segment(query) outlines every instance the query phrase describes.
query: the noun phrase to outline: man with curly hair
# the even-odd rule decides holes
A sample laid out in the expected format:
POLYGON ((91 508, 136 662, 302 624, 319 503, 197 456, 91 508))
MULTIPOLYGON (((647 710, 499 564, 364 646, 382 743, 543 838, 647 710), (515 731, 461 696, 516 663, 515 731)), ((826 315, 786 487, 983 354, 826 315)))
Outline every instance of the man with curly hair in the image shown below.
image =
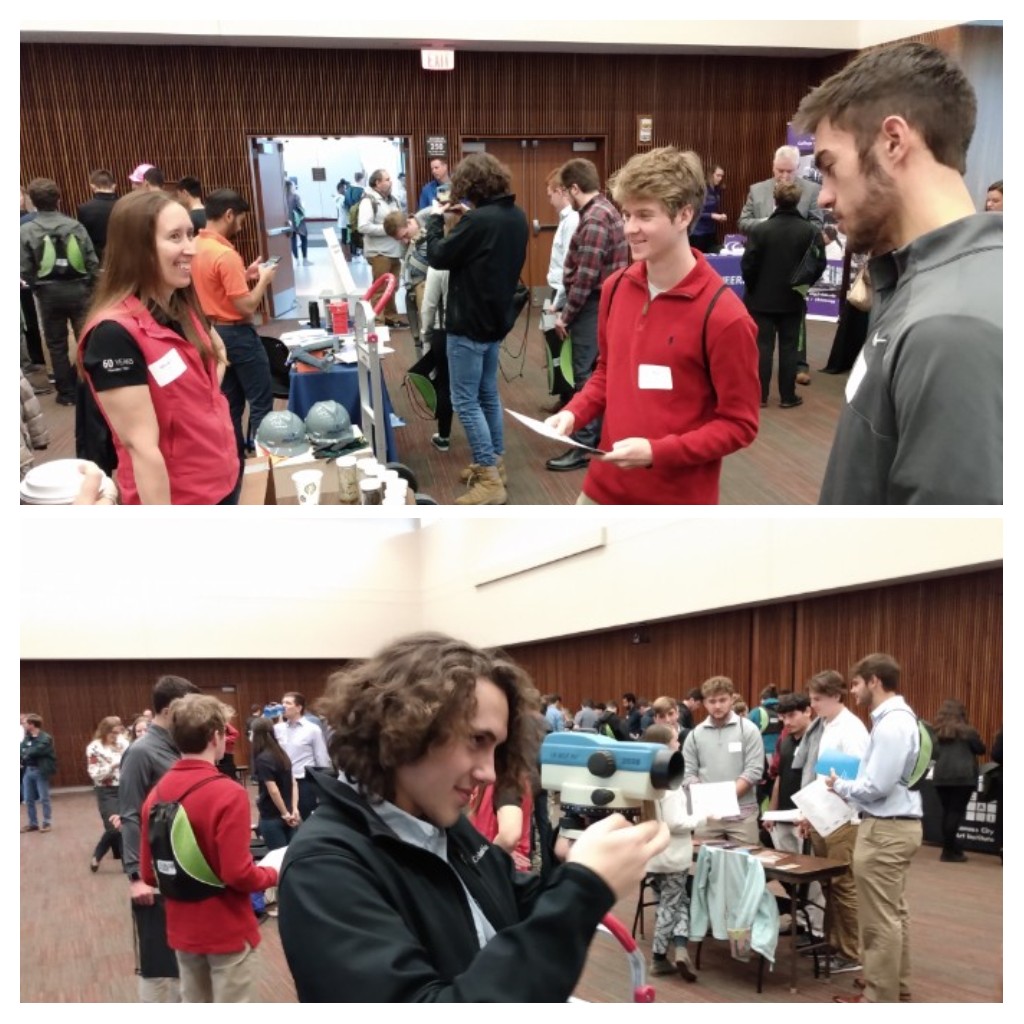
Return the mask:
POLYGON ((279 882, 279 930, 300 1001, 467 1002, 564 1002, 576 988, 596 925, 618 900, 634 894, 650 858, 667 846, 668 830, 656 821, 632 827, 616 814, 588 828, 548 879, 518 871, 506 851, 487 843, 464 816, 476 787, 494 783, 503 787, 519 785, 537 748, 529 722, 539 699, 525 673, 499 653, 487 653, 444 635, 429 633, 400 638, 358 667, 333 675, 321 706, 334 730, 330 749, 340 777, 316 776, 321 805, 288 847, 279 882))

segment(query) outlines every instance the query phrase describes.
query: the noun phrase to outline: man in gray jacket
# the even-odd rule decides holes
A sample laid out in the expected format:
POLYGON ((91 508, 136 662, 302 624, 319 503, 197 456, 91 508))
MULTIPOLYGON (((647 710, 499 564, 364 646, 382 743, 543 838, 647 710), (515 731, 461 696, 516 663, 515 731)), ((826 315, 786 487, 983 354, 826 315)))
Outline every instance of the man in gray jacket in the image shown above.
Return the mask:
POLYGON ((800 197, 797 204, 797 210, 803 218, 811 220, 822 226, 822 215, 819 206, 820 185, 798 176, 800 155, 796 146, 780 146, 773 157, 773 177, 751 185, 738 220, 739 231, 748 236, 754 226, 768 219, 776 208, 774 193, 775 187, 780 184, 795 184, 800 190, 800 197))
POLYGON ((795 117, 799 129, 815 132, 816 161, 824 179, 819 201, 833 212, 851 251, 871 253, 869 272, 874 294, 868 339, 853 368, 819 500, 823 504, 1002 504, 1002 214, 978 213, 962 177, 976 118, 976 94, 964 73, 948 55, 921 43, 910 42, 864 53, 805 97, 795 117))
POLYGON ((139 859, 141 808, 151 789, 181 756, 170 736, 171 703, 186 694, 200 692, 194 684, 178 676, 166 675, 158 680, 153 689, 153 719, 145 735, 130 746, 122 758, 119 792, 123 857, 122 866, 129 879, 133 918, 136 933, 137 967, 140 1002, 180 1002, 177 959, 167 944, 164 910, 159 894, 142 880, 139 859))

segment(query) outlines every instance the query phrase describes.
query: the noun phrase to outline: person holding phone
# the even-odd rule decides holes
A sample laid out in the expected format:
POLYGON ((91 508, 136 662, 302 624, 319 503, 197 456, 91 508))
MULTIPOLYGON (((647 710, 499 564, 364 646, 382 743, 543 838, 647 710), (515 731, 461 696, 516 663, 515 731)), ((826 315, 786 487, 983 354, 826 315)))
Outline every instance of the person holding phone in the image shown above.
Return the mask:
POLYGON ((243 228, 251 206, 238 192, 221 188, 209 194, 206 201, 207 227, 199 232, 193 270, 196 292, 203 310, 223 340, 229 361, 222 386, 230 408, 240 463, 244 461, 246 443, 242 425, 246 403, 249 408, 247 431, 253 438, 262 420, 273 409, 273 393, 269 361, 262 342, 253 325, 253 316, 260 308, 277 272, 277 265, 261 264, 260 258, 245 266, 234 242, 243 228))

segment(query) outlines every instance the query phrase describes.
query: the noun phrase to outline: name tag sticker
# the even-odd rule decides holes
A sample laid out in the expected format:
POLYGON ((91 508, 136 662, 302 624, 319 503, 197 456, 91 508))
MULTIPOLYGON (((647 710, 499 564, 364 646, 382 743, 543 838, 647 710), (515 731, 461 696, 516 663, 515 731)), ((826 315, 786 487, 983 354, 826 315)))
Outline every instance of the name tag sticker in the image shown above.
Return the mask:
POLYGON ((646 390, 673 390, 671 367, 649 364, 640 364, 638 374, 638 388, 646 390))
POLYGON ((148 365, 148 369, 159 386, 164 387, 175 380, 187 371, 187 367, 179 352, 176 349, 172 349, 156 361, 148 365))
POLYGON ((742 743, 739 741, 734 741, 729 743, 728 748, 728 753, 738 753, 742 752, 742 743))
POLYGON ((863 349, 859 354, 857 359, 851 371, 846 386, 845 393, 848 404, 852 401, 867 371, 867 365, 863 349))

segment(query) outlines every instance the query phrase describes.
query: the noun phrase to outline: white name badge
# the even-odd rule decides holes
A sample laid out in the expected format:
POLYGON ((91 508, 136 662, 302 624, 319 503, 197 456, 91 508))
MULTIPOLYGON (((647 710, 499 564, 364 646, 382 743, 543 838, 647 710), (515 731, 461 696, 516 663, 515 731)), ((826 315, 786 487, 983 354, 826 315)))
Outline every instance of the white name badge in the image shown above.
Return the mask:
POLYGON ((156 361, 148 365, 148 369, 159 386, 164 387, 175 380, 187 371, 187 367, 180 353, 176 349, 172 349, 156 361))
POLYGON ((845 392, 847 403, 851 403, 867 371, 867 365, 863 349, 859 354, 854 366, 851 371, 846 385, 845 392))
POLYGON ((734 741, 729 743, 728 748, 728 753, 738 753, 742 752, 742 742, 738 741, 734 741))
POLYGON ((648 364, 640 364, 638 372, 638 385, 640 389, 649 390, 673 390, 671 367, 648 364))

